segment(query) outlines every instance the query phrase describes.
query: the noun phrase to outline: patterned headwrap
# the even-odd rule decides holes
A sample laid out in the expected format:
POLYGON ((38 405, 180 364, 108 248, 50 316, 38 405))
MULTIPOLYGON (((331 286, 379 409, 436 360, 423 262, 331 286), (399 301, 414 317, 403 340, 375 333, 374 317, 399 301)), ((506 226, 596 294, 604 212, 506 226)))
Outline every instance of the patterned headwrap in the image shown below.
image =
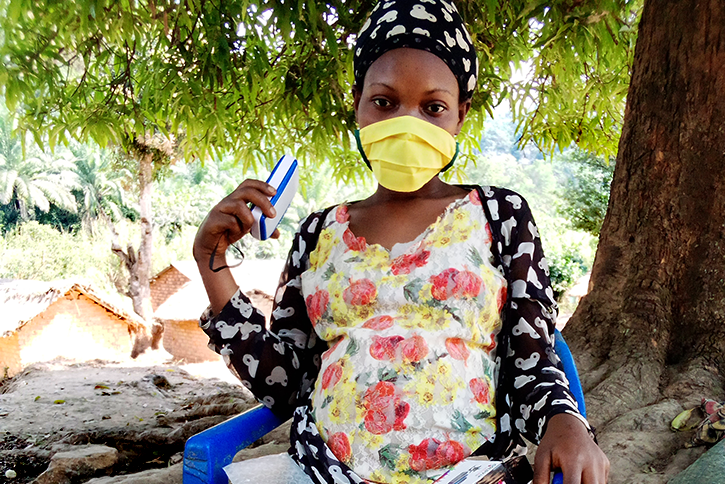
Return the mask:
POLYGON ((454 4, 445 0, 382 0, 376 6, 358 34, 354 58, 354 73, 356 86, 362 86, 366 72, 375 60, 388 51, 405 47, 419 49, 433 53, 446 63, 457 79, 462 99, 470 99, 475 88, 478 72, 478 61, 472 40, 454 4))

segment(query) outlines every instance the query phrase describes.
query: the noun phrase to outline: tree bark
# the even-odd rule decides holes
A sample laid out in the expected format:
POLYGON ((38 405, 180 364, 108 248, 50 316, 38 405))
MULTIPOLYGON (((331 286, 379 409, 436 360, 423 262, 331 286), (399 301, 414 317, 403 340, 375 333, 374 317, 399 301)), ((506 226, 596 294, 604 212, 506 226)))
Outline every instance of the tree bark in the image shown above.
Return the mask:
POLYGON ((123 262, 129 273, 128 295, 132 301, 134 310, 146 324, 146 331, 136 335, 131 357, 135 357, 144 352, 149 346, 154 349, 158 349, 163 330, 161 326, 152 322, 153 310, 151 302, 150 283, 152 274, 153 234, 152 190, 153 186, 153 151, 147 150, 136 155, 139 166, 138 174, 139 190, 139 204, 141 237, 137 252, 130 243, 125 251, 120 246, 116 232, 112 227, 113 240, 111 249, 123 262))
POLYGON ((603 224, 591 279, 591 293, 585 297, 564 331, 578 359, 592 422, 600 426, 631 410, 672 397, 687 406, 701 397, 723 396, 720 376, 725 370, 725 141, 725 3, 721 0, 646 0, 640 25, 627 104, 607 215, 603 224))

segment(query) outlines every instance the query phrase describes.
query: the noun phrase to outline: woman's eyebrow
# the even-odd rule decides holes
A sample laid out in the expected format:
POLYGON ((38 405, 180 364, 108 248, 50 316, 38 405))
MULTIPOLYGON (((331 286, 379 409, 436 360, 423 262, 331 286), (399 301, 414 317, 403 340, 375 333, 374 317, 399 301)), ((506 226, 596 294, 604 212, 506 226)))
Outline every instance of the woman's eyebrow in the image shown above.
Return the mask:
MULTIPOLYGON (((443 92, 448 94, 452 96, 454 95, 449 89, 443 88, 435 88, 427 91, 423 94, 429 95, 434 94, 439 92, 443 92)), ((370 82, 369 87, 377 86, 381 86, 393 91, 397 90, 392 86, 384 82, 380 81, 370 82)))

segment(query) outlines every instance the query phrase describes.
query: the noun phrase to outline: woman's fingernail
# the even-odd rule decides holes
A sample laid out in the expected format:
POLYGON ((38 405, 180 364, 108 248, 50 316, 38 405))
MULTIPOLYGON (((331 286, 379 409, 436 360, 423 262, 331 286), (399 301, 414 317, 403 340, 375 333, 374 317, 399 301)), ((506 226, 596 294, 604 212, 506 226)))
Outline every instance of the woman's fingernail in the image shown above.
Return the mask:
POLYGON ((272 216, 272 217, 276 217, 277 213, 275 208, 273 207, 272 206, 270 211, 272 216))

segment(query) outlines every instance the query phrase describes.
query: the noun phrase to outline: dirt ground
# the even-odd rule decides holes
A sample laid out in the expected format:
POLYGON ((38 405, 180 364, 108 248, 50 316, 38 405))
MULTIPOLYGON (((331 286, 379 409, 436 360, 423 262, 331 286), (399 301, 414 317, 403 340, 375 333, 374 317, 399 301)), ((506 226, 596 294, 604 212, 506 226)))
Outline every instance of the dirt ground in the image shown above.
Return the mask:
POLYGON ((118 448, 122 457, 115 471, 124 474, 138 470, 167 466, 180 460, 186 438, 256 404, 248 390, 235 382, 234 378, 222 362, 184 365, 166 364, 158 358, 143 356, 137 360, 119 363, 97 361, 81 363, 56 360, 31 366, 0 387, 0 482, 29 482, 46 468, 53 453, 77 444, 101 444, 118 448), (18 476, 8 480, 4 474, 10 469, 18 476))

